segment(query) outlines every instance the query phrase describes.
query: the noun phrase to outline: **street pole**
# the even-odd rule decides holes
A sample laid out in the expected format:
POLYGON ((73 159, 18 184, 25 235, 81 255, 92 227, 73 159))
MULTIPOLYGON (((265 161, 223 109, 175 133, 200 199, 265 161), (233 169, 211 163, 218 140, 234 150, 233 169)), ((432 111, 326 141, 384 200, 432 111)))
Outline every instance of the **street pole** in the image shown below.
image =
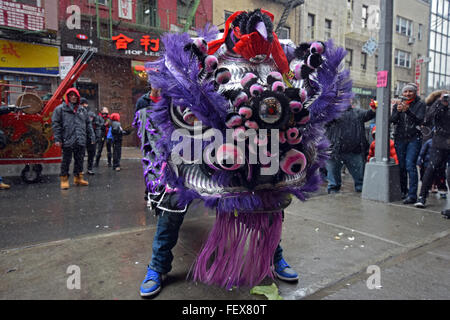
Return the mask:
POLYGON ((401 198, 399 168, 390 158, 389 129, 389 123, 391 103, 392 63, 393 12, 393 0, 380 0, 381 18, 381 27, 379 37, 379 50, 378 61, 379 71, 377 75, 377 94, 378 108, 376 114, 376 134, 375 157, 366 165, 364 177, 362 196, 363 199, 375 200, 385 202, 399 201, 401 198))

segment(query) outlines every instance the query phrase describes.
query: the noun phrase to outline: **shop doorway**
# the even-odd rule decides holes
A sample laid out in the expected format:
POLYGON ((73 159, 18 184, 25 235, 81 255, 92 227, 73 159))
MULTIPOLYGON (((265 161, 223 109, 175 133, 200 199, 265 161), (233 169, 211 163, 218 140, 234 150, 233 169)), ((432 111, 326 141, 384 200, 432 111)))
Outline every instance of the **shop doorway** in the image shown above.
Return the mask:
POLYGON ((96 113, 100 113, 100 109, 98 99, 98 84, 94 83, 90 83, 78 82, 76 85, 77 90, 79 91, 80 95, 88 100, 89 105, 89 109, 90 109, 96 113))

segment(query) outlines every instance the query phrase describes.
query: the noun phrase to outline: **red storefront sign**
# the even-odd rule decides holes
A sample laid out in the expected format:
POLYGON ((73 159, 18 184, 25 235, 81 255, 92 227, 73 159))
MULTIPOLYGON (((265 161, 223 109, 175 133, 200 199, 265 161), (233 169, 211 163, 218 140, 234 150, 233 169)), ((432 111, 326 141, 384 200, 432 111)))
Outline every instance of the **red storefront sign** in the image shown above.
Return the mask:
MULTIPOLYGON (((140 45, 144 48, 144 52, 149 52, 149 50, 153 51, 154 52, 158 52, 160 48, 160 38, 152 39, 149 35, 145 35, 140 38, 140 45)), ((117 51, 118 50, 122 49, 127 50, 128 48, 128 44, 132 43, 135 39, 130 38, 125 35, 121 34, 117 35, 119 36, 112 37, 112 40, 115 41, 117 51)))
POLYGON ((27 30, 37 31, 44 30, 45 26, 44 9, 45 8, 41 8, 25 4, 10 1, 0 0, 0 26, 4 26, 9 27, 27 30))

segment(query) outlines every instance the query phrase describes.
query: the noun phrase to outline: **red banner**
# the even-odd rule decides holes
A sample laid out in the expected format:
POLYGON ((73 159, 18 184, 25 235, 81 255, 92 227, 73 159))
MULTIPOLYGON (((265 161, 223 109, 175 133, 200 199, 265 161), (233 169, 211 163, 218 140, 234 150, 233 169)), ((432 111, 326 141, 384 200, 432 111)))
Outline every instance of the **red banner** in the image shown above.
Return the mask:
POLYGON ((45 8, 41 8, 25 4, 9 1, 0 0, 0 26, 10 27, 15 28, 27 30, 37 31, 44 30, 45 26, 44 9, 45 8))

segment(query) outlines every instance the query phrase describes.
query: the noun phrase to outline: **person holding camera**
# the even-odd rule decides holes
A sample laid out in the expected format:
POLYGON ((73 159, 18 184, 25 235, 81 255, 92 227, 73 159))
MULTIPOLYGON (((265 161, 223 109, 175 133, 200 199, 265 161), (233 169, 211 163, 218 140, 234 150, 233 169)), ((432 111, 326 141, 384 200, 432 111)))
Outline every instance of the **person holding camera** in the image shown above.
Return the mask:
POLYGON ((413 83, 409 83, 403 87, 402 92, 403 96, 400 101, 394 104, 391 117, 390 122, 395 125, 394 136, 394 143, 399 163, 400 175, 400 183, 403 201, 404 204, 413 204, 417 202, 418 179, 418 173, 416 163, 422 144, 422 133, 420 129, 425 117, 426 109, 426 105, 417 94, 417 86, 413 83), (409 189, 408 186, 408 179, 409 181, 409 189))
MULTIPOLYGON (((449 158, 450 154, 450 117, 449 104, 450 96, 449 92, 444 92, 430 109, 429 112, 430 117, 433 121, 434 127, 435 129, 430 152, 430 163, 425 172, 420 192, 419 200, 415 203, 415 207, 420 208, 424 208, 426 204, 426 200, 435 174, 439 168, 445 165, 449 158)), ((447 168, 447 182, 450 183, 449 178, 449 173, 447 168)))

